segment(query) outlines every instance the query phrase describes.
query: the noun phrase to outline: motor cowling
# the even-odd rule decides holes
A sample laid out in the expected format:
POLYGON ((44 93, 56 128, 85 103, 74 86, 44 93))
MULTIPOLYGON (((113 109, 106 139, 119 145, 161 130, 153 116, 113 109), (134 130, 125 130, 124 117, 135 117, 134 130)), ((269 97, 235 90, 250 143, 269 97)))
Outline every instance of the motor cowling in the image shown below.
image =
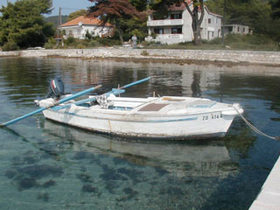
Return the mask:
POLYGON ((61 96, 65 94, 64 91, 64 84, 60 77, 56 77, 56 78, 51 80, 49 84, 49 92, 48 97, 56 98, 60 98, 61 96))

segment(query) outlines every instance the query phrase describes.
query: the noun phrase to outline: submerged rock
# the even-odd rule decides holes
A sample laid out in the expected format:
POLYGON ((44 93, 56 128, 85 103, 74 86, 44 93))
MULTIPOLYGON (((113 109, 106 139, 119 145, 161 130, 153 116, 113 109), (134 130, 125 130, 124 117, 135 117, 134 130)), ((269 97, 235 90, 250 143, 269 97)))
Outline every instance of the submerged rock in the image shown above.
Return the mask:
POLYGON ((13 182, 17 184, 18 188, 20 191, 34 187, 40 186, 46 188, 55 185, 55 181, 51 179, 51 180, 48 181, 41 185, 38 184, 37 180, 45 177, 51 176, 54 177, 60 176, 64 173, 63 172, 62 168, 57 166, 52 166, 44 164, 40 165, 35 165, 23 167, 17 167, 9 169, 6 171, 5 176, 13 180, 13 182))
POLYGON ((168 172, 168 171, 159 167, 155 167, 155 169, 158 174, 158 175, 163 176, 169 173, 168 172))
POLYGON ((119 168, 118 170, 117 168, 117 173, 121 174, 121 175, 129 177, 133 182, 135 184, 142 181, 140 180, 142 179, 144 174, 143 173, 143 172, 138 170, 125 168, 119 168))
POLYGON ((109 168, 106 166, 107 167, 103 167, 104 173, 100 175, 100 179, 101 177, 104 181, 115 180, 120 180, 124 181, 129 179, 125 176, 119 173, 116 170, 109 168))
POLYGON ((17 174, 17 171, 13 169, 9 169, 5 172, 5 176, 10 179, 14 178, 17 174))
POLYGON ((57 183, 55 181, 51 179, 52 180, 47 181, 43 184, 41 185, 42 187, 47 188, 55 185, 57 183))
POLYGON ((91 153, 82 151, 79 151, 78 153, 77 151, 73 157, 73 159, 78 160, 87 159, 91 159, 89 160, 94 159, 95 159, 95 155, 91 153))
POLYGON ((44 164, 40 165, 35 165, 19 168, 17 169, 18 173, 27 175, 34 178, 41 178, 46 177, 51 175, 54 176, 61 176, 63 173, 63 171, 61 167, 48 165, 44 164))
POLYGON ((135 191, 131 188, 127 188, 129 187, 125 188, 124 187, 123 191, 126 195, 121 197, 116 200, 119 201, 127 201, 133 199, 131 198, 135 198, 135 197, 138 193, 139 192, 135 191))
POLYGON ((93 193, 97 192, 97 188, 89 184, 85 184, 87 185, 83 185, 82 190, 84 192, 93 193))
POLYGON ((85 173, 80 173, 82 174, 78 174, 77 177, 78 178, 83 182, 92 182, 92 180, 91 176, 85 173))
POLYGON ((42 200, 46 202, 50 201, 49 200, 49 194, 47 193, 39 193, 37 197, 38 200, 42 200))
POLYGON ((18 188, 20 191, 32 188, 33 187, 38 186, 37 181, 36 183, 36 179, 32 178, 22 178, 24 179, 20 179, 18 182, 18 188))
POLYGON ((109 192, 112 194, 115 194, 115 188, 116 190, 119 186, 117 183, 117 182, 110 180, 105 182, 106 183, 105 187, 108 191, 109 192))

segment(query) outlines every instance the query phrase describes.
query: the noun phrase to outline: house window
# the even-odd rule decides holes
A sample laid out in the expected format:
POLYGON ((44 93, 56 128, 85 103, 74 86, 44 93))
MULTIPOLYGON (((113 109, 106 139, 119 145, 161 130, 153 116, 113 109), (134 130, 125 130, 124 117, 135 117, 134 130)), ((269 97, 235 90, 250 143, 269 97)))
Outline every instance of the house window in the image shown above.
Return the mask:
POLYGON ((72 37, 73 37, 73 33, 71 29, 69 32, 69 36, 72 37))
POLYGON ((239 26, 238 26, 237 30, 239 33, 240 30, 239 26))
POLYGON ((211 18, 208 18, 208 24, 211 24, 211 18))
POLYGON ((245 28, 243 28, 243 33, 245 33, 245 28))
POLYGON ((176 28, 171 28, 171 34, 182 34, 182 27, 178 27, 176 28))
POLYGON ((182 19, 182 14, 171 14, 170 17, 172 19, 182 19))
POLYGON ((162 28, 155 28, 154 31, 155 34, 164 34, 164 29, 162 28))

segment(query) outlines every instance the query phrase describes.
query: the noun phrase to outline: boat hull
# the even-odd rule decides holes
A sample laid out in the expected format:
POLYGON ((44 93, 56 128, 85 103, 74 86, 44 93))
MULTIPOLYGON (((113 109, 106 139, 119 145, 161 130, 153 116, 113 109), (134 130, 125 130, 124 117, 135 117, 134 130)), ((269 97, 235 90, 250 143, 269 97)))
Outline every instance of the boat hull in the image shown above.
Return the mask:
POLYGON ((43 112, 46 118, 57 122, 92 131, 128 137, 166 139, 182 140, 191 139, 201 139, 225 136, 235 116, 236 115, 223 115, 223 113, 218 111, 198 114, 194 115, 184 115, 168 117, 133 115, 113 115, 101 113, 96 113, 89 116, 83 115, 82 111, 67 110, 59 111, 48 109, 43 112))

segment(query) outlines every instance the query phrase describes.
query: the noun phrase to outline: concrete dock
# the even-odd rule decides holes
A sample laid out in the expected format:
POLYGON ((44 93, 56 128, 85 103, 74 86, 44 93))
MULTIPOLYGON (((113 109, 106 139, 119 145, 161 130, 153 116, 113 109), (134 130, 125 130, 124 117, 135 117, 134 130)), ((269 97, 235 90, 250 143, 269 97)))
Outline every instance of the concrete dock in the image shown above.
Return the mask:
POLYGON ((256 199, 253 203, 250 208, 250 210, 280 210, 280 157, 279 157, 273 168, 270 173, 265 182, 259 194, 256 199))

